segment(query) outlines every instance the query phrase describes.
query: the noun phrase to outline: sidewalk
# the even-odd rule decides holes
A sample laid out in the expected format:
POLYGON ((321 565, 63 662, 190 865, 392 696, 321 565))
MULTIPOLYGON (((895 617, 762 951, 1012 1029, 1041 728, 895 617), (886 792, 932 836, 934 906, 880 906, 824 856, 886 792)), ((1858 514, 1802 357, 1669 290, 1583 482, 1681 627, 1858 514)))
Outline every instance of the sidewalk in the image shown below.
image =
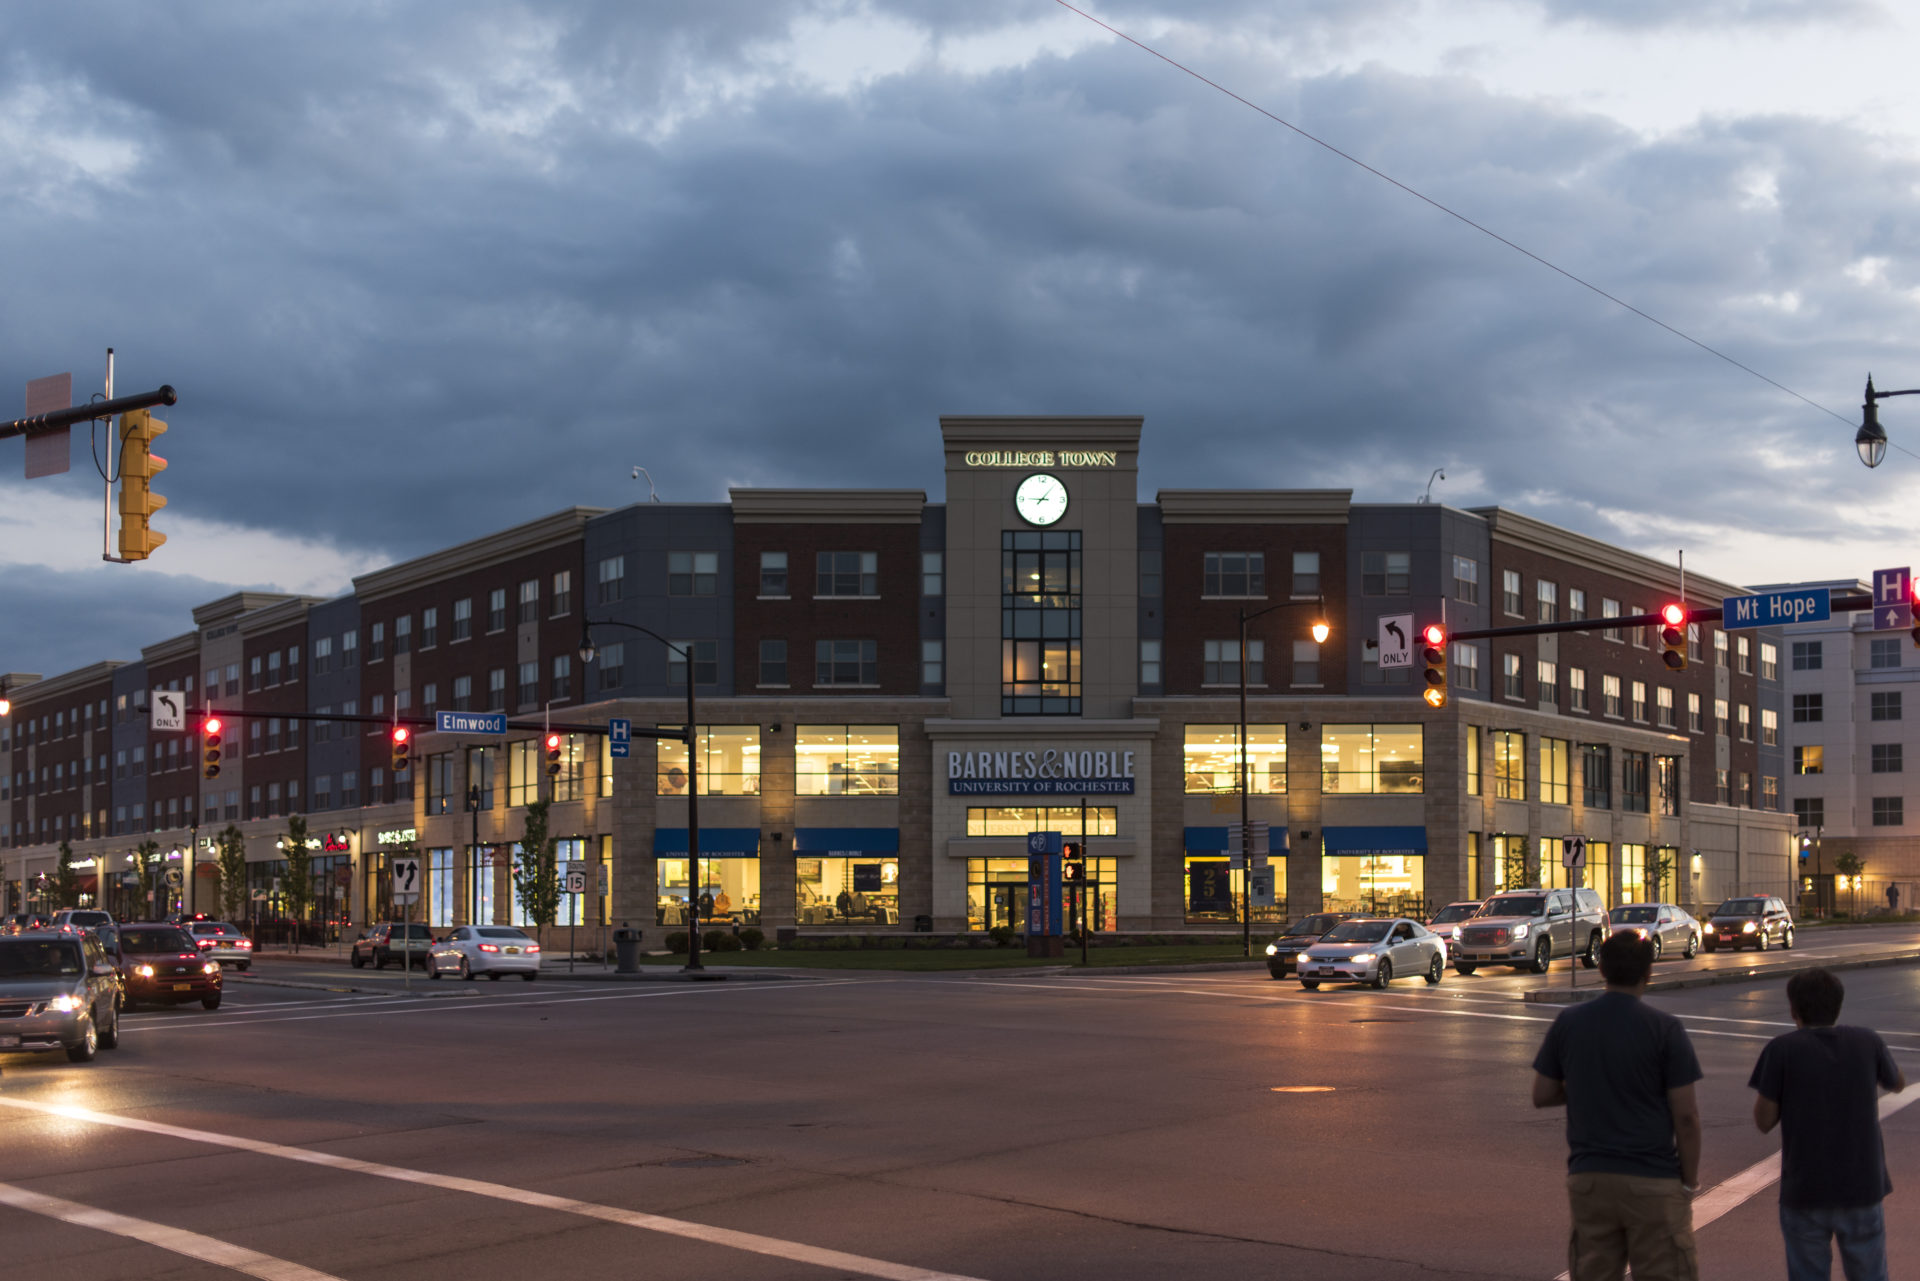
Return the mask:
MULTIPOLYGON (((1727 984, 1776 980, 1814 969, 1843 970, 1892 966, 1920 961, 1920 956, 1911 946, 1842 957, 1815 958, 1797 957, 1788 952, 1775 953, 1779 960, 1732 968, 1711 969, 1669 977, 1658 977, 1650 981, 1645 991, 1653 993, 1727 984)), ((1604 984, 1594 970, 1592 986, 1572 990, 1562 987, 1527 990, 1522 999, 1532 1003, 1568 1004, 1593 999, 1603 990, 1604 984)))

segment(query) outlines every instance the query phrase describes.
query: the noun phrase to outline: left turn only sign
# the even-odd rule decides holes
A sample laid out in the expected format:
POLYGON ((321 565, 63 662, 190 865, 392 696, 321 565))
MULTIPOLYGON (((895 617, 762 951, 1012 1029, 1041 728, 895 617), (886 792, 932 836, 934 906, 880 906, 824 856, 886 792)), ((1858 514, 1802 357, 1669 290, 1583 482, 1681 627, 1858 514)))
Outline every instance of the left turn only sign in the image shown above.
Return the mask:
POLYGON ((150 728, 154 731, 183 731, 186 727, 186 695, 176 690, 155 689, 150 692, 150 728))

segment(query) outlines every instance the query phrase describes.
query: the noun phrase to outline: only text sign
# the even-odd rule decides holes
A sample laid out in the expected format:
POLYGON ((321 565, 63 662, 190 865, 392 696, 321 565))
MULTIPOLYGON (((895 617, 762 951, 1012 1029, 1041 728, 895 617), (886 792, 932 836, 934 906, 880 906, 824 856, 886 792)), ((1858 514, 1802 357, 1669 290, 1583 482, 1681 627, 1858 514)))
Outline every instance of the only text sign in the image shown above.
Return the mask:
POLYGON ((1381 670, 1412 667, 1412 635, 1414 630, 1412 613, 1380 617, 1378 625, 1378 665, 1381 670))

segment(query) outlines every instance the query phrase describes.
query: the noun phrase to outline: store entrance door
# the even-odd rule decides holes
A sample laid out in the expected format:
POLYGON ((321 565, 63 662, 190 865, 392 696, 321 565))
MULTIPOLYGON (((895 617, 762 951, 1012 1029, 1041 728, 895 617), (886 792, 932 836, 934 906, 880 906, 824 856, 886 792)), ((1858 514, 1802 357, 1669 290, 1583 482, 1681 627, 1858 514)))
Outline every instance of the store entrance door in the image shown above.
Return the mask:
POLYGON ((1004 926, 1022 934, 1026 931, 1029 899, 1029 887, 1023 884, 1000 884, 991 886, 989 928, 1004 926))

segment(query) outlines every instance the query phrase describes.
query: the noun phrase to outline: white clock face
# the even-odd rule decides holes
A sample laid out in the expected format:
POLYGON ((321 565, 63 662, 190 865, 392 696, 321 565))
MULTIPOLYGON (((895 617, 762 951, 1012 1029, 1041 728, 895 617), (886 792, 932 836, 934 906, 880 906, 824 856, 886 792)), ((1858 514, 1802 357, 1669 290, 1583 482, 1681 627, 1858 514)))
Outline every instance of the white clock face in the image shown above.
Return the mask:
POLYGON ((1046 526, 1056 522, 1063 517, 1067 509, 1068 497, 1064 484, 1052 475, 1042 473, 1029 476, 1021 482, 1015 494, 1016 510, 1020 516, 1033 525, 1046 526))

